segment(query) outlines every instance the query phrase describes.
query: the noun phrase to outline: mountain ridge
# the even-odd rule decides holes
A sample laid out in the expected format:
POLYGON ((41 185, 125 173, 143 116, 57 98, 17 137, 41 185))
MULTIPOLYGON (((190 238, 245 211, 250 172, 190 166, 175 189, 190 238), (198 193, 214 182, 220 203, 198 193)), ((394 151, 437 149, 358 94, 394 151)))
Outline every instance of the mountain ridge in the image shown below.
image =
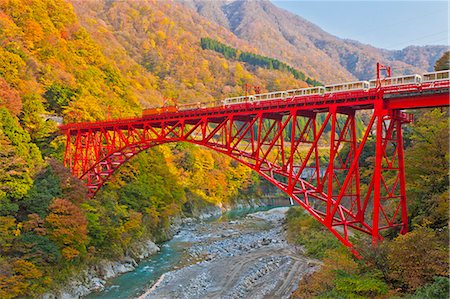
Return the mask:
POLYGON ((285 58, 286 62, 305 70, 307 74, 327 83, 353 79, 369 79, 375 76, 375 62, 380 62, 391 65, 396 75, 407 73, 419 73, 432 70, 435 62, 449 47, 443 46, 410 46, 400 50, 392 50, 382 49, 353 40, 340 38, 330 34, 311 22, 297 15, 278 7, 267 0, 252 1, 248 0, 220 1, 186 0, 184 4, 210 20, 228 28, 238 37, 254 45, 265 55, 271 55, 276 58, 281 59, 285 58), (267 42, 266 35, 270 35, 272 42, 267 42))

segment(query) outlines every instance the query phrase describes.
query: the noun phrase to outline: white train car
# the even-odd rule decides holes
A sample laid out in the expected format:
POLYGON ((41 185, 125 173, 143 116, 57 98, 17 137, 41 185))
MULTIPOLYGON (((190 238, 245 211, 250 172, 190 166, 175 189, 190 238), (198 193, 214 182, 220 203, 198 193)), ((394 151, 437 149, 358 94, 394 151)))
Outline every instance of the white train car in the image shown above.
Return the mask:
POLYGON ((258 94, 254 95, 255 99, 255 101, 263 101, 277 99, 281 99, 285 100, 288 96, 288 93, 285 91, 278 91, 274 92, 261 94, 258 94))
POLYGON ((360 90, 367 91, 369 88, 369 82, 367 81, 358 81, 356 82, 352 82, 339 84, 327 85, 325 87, 325 93, 330 93, 348 91, 360 90))
MULTIPOLYGON (((409 84, 415 84, 419 85, 422 81, 422 77, 421 76, 417 74, 413 74, 413 75, 400 76, 394 77, 389 77, 382 79, 381 80, 381 86, 393 86, 409 84)), ((370 84, 370 88, 375 88, 377 83, 377 79, 373 79, 369 81, 370 84)))
POLYGON ((326 91, 324 86, 318 86, 316 87, 306 88, 289 90, 285 91, 278 91, 267 93, 251 95, 252 96, 243 96, 223 99, 221 103, 225 106, 244 103, 249 102, 257 102, 280 99, 285 100, 287 99, 300 96, 323 95, 326 91))
POLYGON ((223 105, 226 106, 237 104, 245 103, 248 102, 252 102, 255 100, 255 96, 241 96, 239 97, 227 98, 222 101, 223 105))
POLYGON ((422 75, 422 82, 438 81, 442 81, 449 80, 450 76, 450 70, 446 70, 442 71, 439 71, 426 73, 422 75))
POLYGON ((323 95, 325 92, 325 87, 323 86, 318 86, 316 87, 306 88, 291 90, 285 91, 288 93, 288 97, 306 96, 315 95, 323 95))

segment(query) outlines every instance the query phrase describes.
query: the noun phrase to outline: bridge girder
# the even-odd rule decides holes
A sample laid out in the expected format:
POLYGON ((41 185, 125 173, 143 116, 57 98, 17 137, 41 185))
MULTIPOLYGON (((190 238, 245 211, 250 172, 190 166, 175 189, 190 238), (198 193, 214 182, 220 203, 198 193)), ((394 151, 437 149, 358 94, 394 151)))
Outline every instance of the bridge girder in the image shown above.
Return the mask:
POLYGON ((220 116, 215 115, 165 120, 142 119, 126 124, 109 124, 95 128, 74 127, 66 131, 67 138, 65 164, 75 176, 85 180, 92 197, 119 167, 134 156, 151 147, 170 142, 188 142, 206 147, 224 154, 248 166, 288 195, 326 227, 346 246, 352 248, 351 237, 354 232, 358 231, 371 235, 374 244, 382 239, 381 231, 396 228, 405 234, 408 228, 403 157, 403 147, 401 130, 402 124, 409 122, 408 115, 397 110, 384 110, 382 100, 378 97, 371 105, 373 113, 364 125, 356 110, 346 104, 342 107, 332 106, 325 110, 306 110, 296 106, 270 111, 253 111, 244 115, 240 113, 220 116), (365 159, 375 151, 375 159, 365 159), (363 132, 358 132, 357 121, 363 128, 363 132))

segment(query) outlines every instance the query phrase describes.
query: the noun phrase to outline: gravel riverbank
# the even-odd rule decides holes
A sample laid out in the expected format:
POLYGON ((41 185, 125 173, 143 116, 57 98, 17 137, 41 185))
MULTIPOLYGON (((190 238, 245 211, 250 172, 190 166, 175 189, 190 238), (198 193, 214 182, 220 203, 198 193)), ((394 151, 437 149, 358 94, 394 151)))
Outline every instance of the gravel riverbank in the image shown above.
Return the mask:
POLYGON ((188 250, 188 258, 193 264, 167 273, 155 285, 149 286, 149 290, 139 298, 143 299, 158 298, 288 298, 298 285, 299 280, 306 274, 315 270, 319 262, 303 256, 293 247, 285 241, 282 224, 287 208, 277 208, 268 211, 251 214, 239 220, 204 223, 193 223, 183 229, 176 237, 192 243, 188 250))

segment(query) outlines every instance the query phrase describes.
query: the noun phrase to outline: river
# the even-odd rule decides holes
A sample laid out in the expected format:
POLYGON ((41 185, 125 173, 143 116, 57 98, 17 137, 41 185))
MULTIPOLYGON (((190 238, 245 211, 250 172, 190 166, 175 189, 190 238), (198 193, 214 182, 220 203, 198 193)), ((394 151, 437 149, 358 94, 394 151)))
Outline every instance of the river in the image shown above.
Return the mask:
POLYGON ((99 293, 93 293, 85 298, 186 298, 259 298, 270 296, 277 298, 288 298, 303 275, 315 270, 318 262, 301 255, 297 249, 287 244, 284 238, 282 224, 287 208, 263 208, 247 210, 235 210, 227 213, 218 219, 202 222, 186 222, 173 239, 161 245, 161 251, 139 264, 135 271, 124 274, 110 281, 105 289, 99 293))

